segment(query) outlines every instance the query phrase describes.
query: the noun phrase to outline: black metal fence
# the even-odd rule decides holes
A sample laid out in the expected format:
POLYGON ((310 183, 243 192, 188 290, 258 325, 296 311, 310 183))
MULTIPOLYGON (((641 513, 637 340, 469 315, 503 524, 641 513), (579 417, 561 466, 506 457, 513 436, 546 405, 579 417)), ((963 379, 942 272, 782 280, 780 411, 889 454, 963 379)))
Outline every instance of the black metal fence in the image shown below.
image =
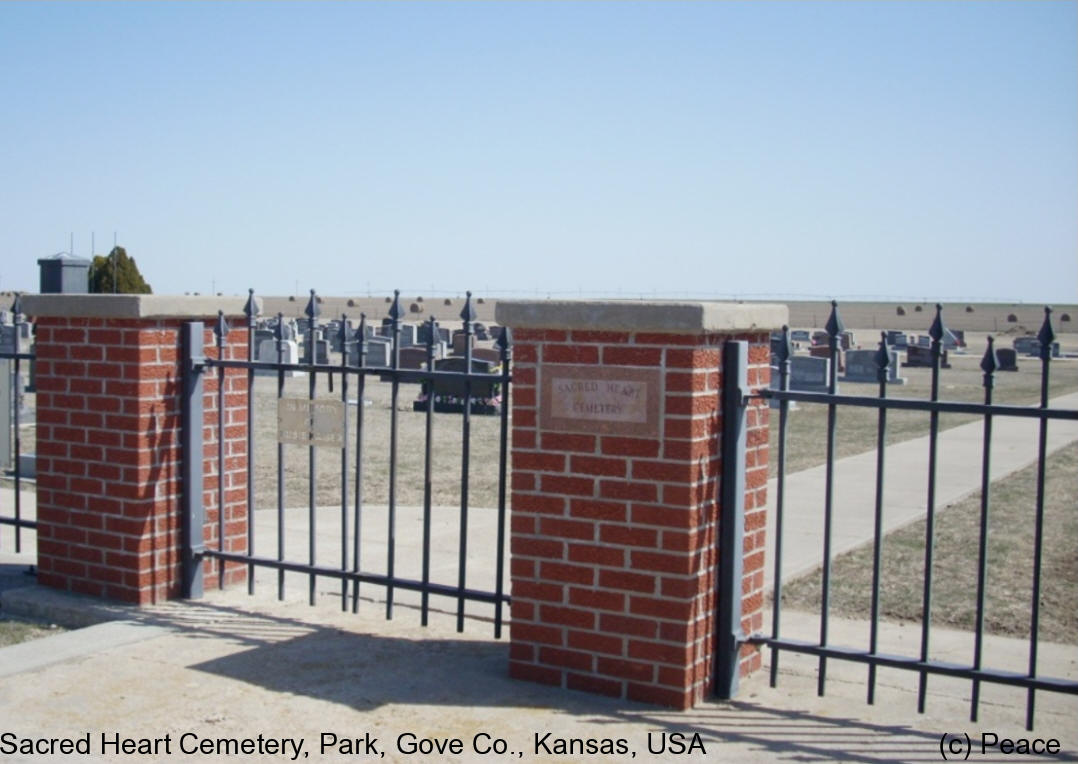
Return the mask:
MULTIPOLYGON (((202 558, 218 560, 219 580, 223 586, 225 562, 246 563, 249 591, 254 592, 256 566, 278 570, 277 595, 284 598, 286 571, 309 576, 309 601, 314 604, 318 577, 341 581, 340 608, 358 611, 361 583, 384 589, 386 618, 393 617, 395 590, 419 592, 422 625, 427 625, 433 595, 455 599, 457 629, 463 631, 466 601, 491 604, 495 638, 501 636, 504 606, 510 599, 504 591, 507 457, 511 347, 511 332, 505 327, 495 341, 499 362, 483 365, 472 358, 476 319, 470 291, 461 315, 464 343, 462 371, 439 369, 435 359, 439 326, 433 317, 425 322, 425 369, 400 367, 402 311, 396 292, 381 332, 389 331, 389 358, 386 366, 368 364, 369 333, 366 315, 360 314, 358 328, 352 332, 347 315, 340 316, 337 338, 341 352, 340 364, 330 364, 318 351, 319 301, 313 289, 306 310, 306 357, 296 363, 285 361, 284 317, 278 313, 275 331, 277 359, 255 360, 256 301, 252 290, 245 309, 248 335, 248 360, 226 360, 222 352, 229 329, 222 314, 216 322, 217 359, 204 356, 202 323, 187 324, 185 331, 185 540, 185 596, 200 595, 202 558), (308 548, 305 562, 285 558, 285 499, 283 442, 277 438, 277 546, 273 555, 255 554, 254 381, 257 371, 276 376, 278 402, 285 400, 285 374, 293 371, 307 375, 311 430, 308 448, 308 548), (218 546, 212 549, 202 543, 203 512, 202 499, 202 381, 208 373, 218 378, 218 412, 225 411, 225 370, 246 370, 248 379, 247 430, 247 553, 240 554, 224 549, 225 516, 219 511, 218 546), (495 562, 493 571, 479 571, 478 576, 488 576, 492 586, 482 589, 467 586, 471 416, 494 411, 500 418, 495 562), (424 391, 414 409, 425 416, 421 558, 420 578, 403 577, 397 573, 399 406, 401 384, 419 383, 424 391), (433 582, 430 573, 432 545, 442 546, 432 535, 432 451, 435 447, 432 423, 437 410, 458 412, 461 423, 459 544, 456 585, 433 582), (361 554, 361 516, 371 497, 364 495, 364 393, 369 384, 390 384, 386 563, 384 569, 368 570, 361 554), (316 546, 317 449, 326 447, 315 430, 319 414, 314 402, 331 400, 316 396, 318 375, 327 376, 330 396, 338 383, 340 403, 326 406, 330 415, 346 412, 351 390, 358 396, 355 432, 349 434, 347 413, 335 421, 343 430, 332 437, 340 462, 340 567, 319 564, 316 546)), ((217 474, 225 474, 225 416, 218 416, 217 474)), ((225 480, 218 480, 217 506, 225 507, 225 480)))
MULTIPOLYGON (((0 373, 7 377, 0 386, 11 398, 0 401, 10 418, 10 423, 5 423, 6 430, 0 436, 11 441, 11 478, 13 482, 13 507, 7 509, 0 504, 0 526, 13 527, 14 551, 19 554, 22 550, 22 529, 36 529, 37 522, 24 516, 21 496, 25 478, 22 472, 22 447, 21 430, 23 425, 22 416, 22 386, 23 374, 29 364, 35 360, 35 353, 19 350, 23 345, 22 339, 30 335, 30 326, 22 312, 20 298, 17 294, 10 310, 13 315, 13 324, 5 326, 5 342, 0 347, 0 373), (13 514, 4 514, 9 510, 13 514)), ((0 465, 6 470, 8 465, 0 465)))
POLYGON ((760 391, 757 396, 778 403, 777 489, 774 508, 776 529, 771 633, 753 635, 746 641, 771 648, 770 682, 775 687, 782 650, 818 656, 818 694, 824 695, 828 659, 867 663, 867 702, 875 700, 877 666, 918 671, 918 711, 924 713, 928 674, 971 679, 971 720, 977 721, 982 681, 1026 688, 1026 725, 1032 730, 1037 690, 1078 695, 1077 681, 1042 675, 1038 670, 1039 625, 1043 568, 1045 489, 1048 422, 1061 420, 1078 421, 1078 411, 1049 408, 1049 379, 1055 337, 1047 307, 1036 350, 1041 362, 1039 404, 1034 407, 993 404, 994 375, 1000 366, 991 337, 980 364, 983 375, 984 403, 939 401, 943 340, 946 334, 940 305, 930 329, 931 383, 929 400, 888 398, 888 370, 893 360, 884 335, 874 356, 879 386, 878 397, 837 394, 838 349, 845 329, 834 302, 826 328, 830 362, 827 392, 790 391, 790 369, 793 350, 788 327, 774 348, 779 377, 779 388, 760 391), (984 665, 988 538, 991 499, 990 462, 993 420, 997 417, 1024 417, 1039 420, 1034 537, 1028 644, 1028 670, 1021 672, 994 669, 984 665), (968 665, 932 659, 930 649, 937 478, 939 415, 952 413, 974 414, 983 418, 980 527, 976 544, 978 573, 973 651, 968 665), (893 409, 929 412, 928 472, 919 654, 914 656, 886 654, 879 651, 880 601, 887 421, 887 413, 893 409), (837 410, 842 407, 865 407, 878 409, 870 632, 867 650, 832 644, 829 633, 837 410), (827 405, 827 423, 823 525, 822 590, 818 641, 788 639, 780 635, 783 547, 788 419, 791 402, 827 405))

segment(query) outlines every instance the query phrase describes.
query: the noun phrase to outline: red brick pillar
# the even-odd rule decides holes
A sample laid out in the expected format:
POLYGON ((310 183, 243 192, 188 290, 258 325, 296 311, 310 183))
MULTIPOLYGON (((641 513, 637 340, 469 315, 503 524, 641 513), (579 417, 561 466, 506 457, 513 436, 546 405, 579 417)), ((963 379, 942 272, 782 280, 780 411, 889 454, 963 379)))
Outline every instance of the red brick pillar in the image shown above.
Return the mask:
MULTIPOLYGON (((235 329, 228 334, 224 353, 235 359, 247 359, 247 331, 242 309, 245 300, 141 295, 28 295, 23 298, 24 311, 36 321, 38 578, 41 584, 143 605, 177 597, 181 590, 182 462, 181 399, 183 385, 181 327, 187 321, 205 321, 205 355, 215 357, 217 350, 212 330, 219 308, 226 310, 235 329)), ((226 550, 246 549, 247 373, 230 370, 226 377, 226 550)), ((218 410, 216 373, 206 373, 204 395, 204 536, 207 546, 217 547, 218 522, 216 453, 218 410)), ((226 568, 226 583, 245 581, 245 567, 237 563, 226 568)), ((206 585, 217 584, 217 565, 205 564, 206 585)))
MULTIPOLYGON (((688 708, 709 694, 713 681, 720 504, 722 345, 731 340, 749 341, 749 388, 768 385, 770 330, 786 322, 786 306, 703 303, 541 302, 510 301, 497 305, 497 321, 513 328, 511 577, 512 612, 510 674, 518 678, 681 708, 688 708)), ((745 634, 761 628, 768 442, 766 405, 752 403, 747 414, 742 627, 745 634)), ((742 675, 760 666, 759 653, 746 645, 739 656, 742 675)))

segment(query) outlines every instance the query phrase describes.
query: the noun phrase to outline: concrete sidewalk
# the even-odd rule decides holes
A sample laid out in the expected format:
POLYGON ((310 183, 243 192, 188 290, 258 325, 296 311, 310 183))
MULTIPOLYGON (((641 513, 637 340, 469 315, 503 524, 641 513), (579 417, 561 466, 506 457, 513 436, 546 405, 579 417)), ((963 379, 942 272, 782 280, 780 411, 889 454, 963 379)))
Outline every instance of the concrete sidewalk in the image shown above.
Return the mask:
MULTIPOLYGON (((915 673, 881 670, 876 706, 864 704, 864 667, 833 662, 826 698, 815 696, 815 661, 784 656, 778 689, 767 687, 766 670, 743 683, 737 702, 709 702, 684 713, 511 680, 506 676, 507 644, 489 639, 489 624, 471 619, 461 635, 439 620, 424 630, 404 611, 393 622, 384 622, 380 606, 365 605, 359 615, 339 612, 333 595, 321 598, 318 606, 232 591, 212 594, 200 601, 112 613, 125 619, 0 650, 0 727, 20 737, 90 737, 90 755, 68 757, 74 761, 184 761, 202 758, 180 750, 209 739, 291 738, 313 762, 353 759, 336 748, 320 749, 333 738, 371 740, 388 761, 626 761, 630 759, 704 761, 937 761, 943 733, 993 734, 1015 738, 1031 736, 1021 728, 1022 691, 987 686, 979 723, 968 722, 968 682, 932 680, 926 716, 916 715, 915 673), (624 740, 625 754, 557 756, 557 739, 624 740), (156 755, 118 756, 101 743, 117 733, 124 738, 169 739, 169 752, 159 743, 156 755), (407 754, 410 738, 461 739, 462 753, 453 756, 407 754), (504 740, 507 755, 479 754, 472 747, 504 740), (673 756, 675 745, 689 745, 697 734, 700 746, 673 756)), ((1078 704, 1075 699, 1038 695, 1037 737, 1058 739, 1063 753, 1052 760, 1078 761, 1078 704)), ((6 593, 6 605, 33 598, 41 607, 72 607, 80 597, 21 590, 6 593)), ((55 761, 65 757, 0 754, 4 761, 55 761)), ((282 761, 291 756, 252 753, 237 757, 245 761, 282 761)), ((863 630, 865 624, 836 622, 835 632, 863 630)), ((939 631, 936 644, 947 645, 950 633, 939 631)), ((975 760, 1004 760, 976 755, 975 760)))
MULTIPOLYGON (((824 516, 826 476, 824 464, 788 475, 785 482, 783 581, 790 580, 822 564, 823 557, 824 516)), ((833 557, 873 539, 876 483, 876 449, 835 461, 832 532, 833 557)), ((885 456, 883 523, 885 532, 925 517, 927 504, 929 437, 924 436, 886 447, 885 456)), ((981 489, 983 421, 976 421, 945 430, 938 435, 935 507, 938 511, 981 489)), ((993 481, 1032 464, 1037 458, 1039 422, 1033 419, 997 416, 993 418, 993 429, 990 471, 993 481)), ((768 482, 768 528, 766 553, 769 589, 775 556, 777 480, 768 482)), ((1051 421, 1047 430, 1048 454, 1078 439, 1078 421, 1051 421)), ((1078 392, 1051 399, 1050 408, 1078 409, 1078 392)), ((773 426, 777 427, 777 413, 773 413, 773 426)))

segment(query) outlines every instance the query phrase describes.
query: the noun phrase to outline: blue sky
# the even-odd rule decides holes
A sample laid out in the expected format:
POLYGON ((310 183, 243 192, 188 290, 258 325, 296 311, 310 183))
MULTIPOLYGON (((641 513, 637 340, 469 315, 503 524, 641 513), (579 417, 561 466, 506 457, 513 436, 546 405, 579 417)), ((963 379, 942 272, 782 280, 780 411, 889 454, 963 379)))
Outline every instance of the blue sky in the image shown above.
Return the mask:
POLYGON ((1078 3, 1074 2, 803 2, 255 3, 0 3, 0 289, 37 289, 37 258, 67 250, 73 232, 75 254, 106 253, 116 234, 157 292, 293 293, 313 287, 326 294, 459 293, 466 289, 496 295, 713 297, 771 295, 1078 302, 1078 3))

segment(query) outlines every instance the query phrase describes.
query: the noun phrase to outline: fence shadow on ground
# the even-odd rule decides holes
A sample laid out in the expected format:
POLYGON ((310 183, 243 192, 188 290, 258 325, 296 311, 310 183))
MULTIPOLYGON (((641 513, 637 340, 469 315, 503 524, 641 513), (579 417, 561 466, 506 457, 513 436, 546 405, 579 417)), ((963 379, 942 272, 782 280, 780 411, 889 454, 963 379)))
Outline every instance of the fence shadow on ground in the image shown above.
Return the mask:
MULTIPOLYGON (((628 724, 637 730, 684 733, 686 742, 697 732, 709 753, 725 745, 746 746, 778 761, 936 761, 939 757, 939 734, 912 727, 768 706, 766 697, 757 701, 709 702, 685 713, 510 679, 507 674, 508 642, 475 637, 435 638, 431 631, 402 626, 402 635, 358 631, 308 620, 204 602, 165 606, 143 616, 149 621, 168 625, 197 638, 232 640, 241 650, 188 667, 193 670, 259 687, 270 692, 303 696, 340 705, 361 713, 385 706, 407 705, 503 709, 515 714, 535 714, 535 733, 554 728, 556 735, 628 737, 646 753, 643 735, 626 732, 628 724)), ((1064 753, 1058 760, 1078 761, 1078 757, 1064 753)))

